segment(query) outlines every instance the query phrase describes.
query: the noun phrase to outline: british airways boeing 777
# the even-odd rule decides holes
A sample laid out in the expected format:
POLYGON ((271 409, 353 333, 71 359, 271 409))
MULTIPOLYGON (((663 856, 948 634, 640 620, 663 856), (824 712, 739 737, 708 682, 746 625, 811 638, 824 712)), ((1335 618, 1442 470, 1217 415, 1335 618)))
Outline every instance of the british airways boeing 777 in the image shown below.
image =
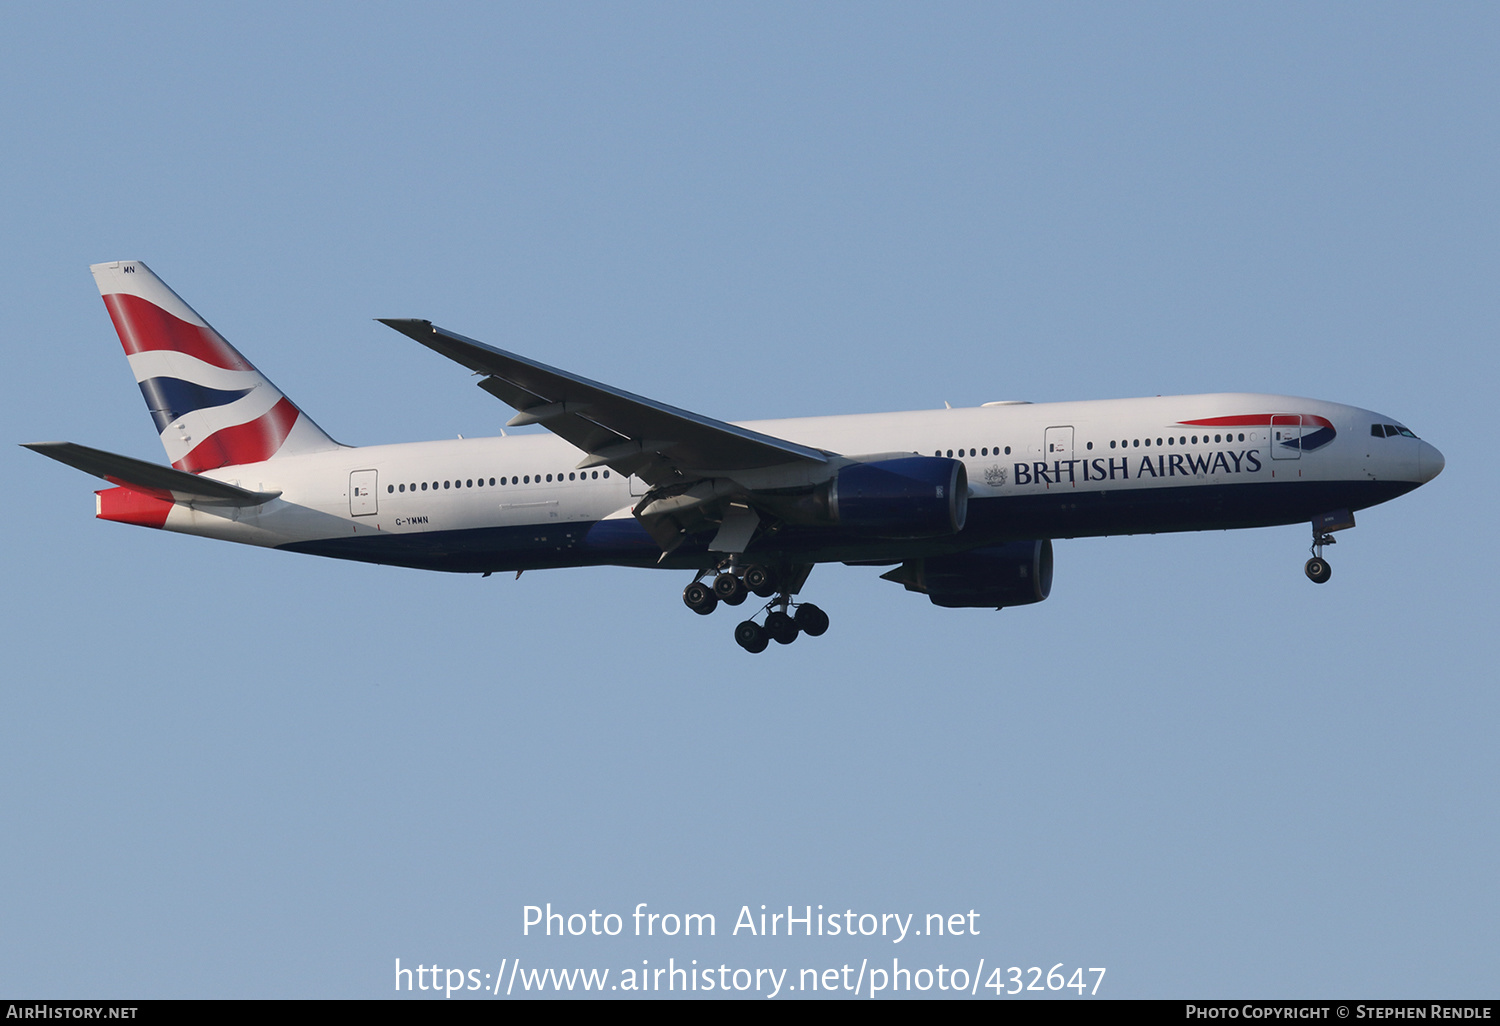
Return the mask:
POLYGON ((736 642, 753 653, 827 630, 827 614, 795 599, 816 562, 893 567, 881 576, 944 606, 997 608, 1040 602, 1051 592, 1054 538, 1311 524, 1313 543, 1305 573, 1318 584, 1331 577, 1322 549, 1364 509, 1430 482, 1445 466, 1442 454, 1394 418, 1347 405, 1281 395, 1221 394, 1039 404, 1000 401, 979 407, 730 424, 623 391, 466 338, 424 320, 384 320, 385 324, 482 376, 479 386, 516 411, 509 425, 541 425, 551 433, 352 448, 331 438, 138 260, 91 268, 173 467, 60 441, 28 447, 115 485, 96 493, 98 518, 300 552, 422 569, 482 573, 603 564, 679 569, 693 574, 682 598, 697 614, 742 604, 750 593, 767 600, 763 623, 749 617, 735 627, 736 642))

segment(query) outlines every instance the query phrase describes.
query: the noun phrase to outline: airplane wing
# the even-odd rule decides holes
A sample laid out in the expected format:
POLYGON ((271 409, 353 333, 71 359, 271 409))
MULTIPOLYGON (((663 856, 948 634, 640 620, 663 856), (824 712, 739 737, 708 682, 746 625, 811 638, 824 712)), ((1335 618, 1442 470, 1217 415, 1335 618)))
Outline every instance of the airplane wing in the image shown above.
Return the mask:
POLYGON ((279 491, 255 492, 180 470, 68 442, 45 442, 41 443, 23 443, 24 447, 117 485, 170 502, 233 506, 251 506, 263 504, 279 496, 279 491))
POLYGON ((459 363, 486 376, 479 386, 519 411, 508 425, 540 424, 588 454, 578 468, 606 465, 623 474, 635 474, 652 486, 684 484, 720 473, 800 463, 827 463, 833 454, 719 421, 620 390, 472 340, 419 319, 379 319, 385 324, 459 363))

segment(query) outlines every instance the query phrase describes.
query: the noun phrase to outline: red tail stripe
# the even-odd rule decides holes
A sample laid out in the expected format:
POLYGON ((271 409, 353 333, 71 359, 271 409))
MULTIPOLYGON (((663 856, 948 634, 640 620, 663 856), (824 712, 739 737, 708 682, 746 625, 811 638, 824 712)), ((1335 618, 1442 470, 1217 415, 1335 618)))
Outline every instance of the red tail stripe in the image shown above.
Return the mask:
MULTIPOLYGON (((1232 427, 1239 426, 1266 426, 1272 424, 1272 417, 1285 418, 1300 415, 1296 414, 1260 414, 1245 416, 1230 416, 1183 421, 1178 423, 1185 425, 1198 426, 1232 427)), ((1334 425, 1328 420, 1320 416, 1305 414, 1300 414, 1301 422, 1306 425, 1330 428, 1334 425)))
POLYGON ((98 508, 96 518, 159 529, 163 527, 173 506, 173 502, 142 493, 126 486, 98 491, 98 508))
POLYGON ((114 293, 103 297, 127 355, 145 351, 172 351, 181 352, 217 367, 232 370, 253 371, 254 367, 213 330, 186 322, 148 301, 130 294, 114 293))
POLYGON ((255 420, 218 430, 173 464, 178 469, 196 473, 224 466, 248 464, 266 461, 279 450, 300 415, 300 411, 284 396, 270 411, 255 420))

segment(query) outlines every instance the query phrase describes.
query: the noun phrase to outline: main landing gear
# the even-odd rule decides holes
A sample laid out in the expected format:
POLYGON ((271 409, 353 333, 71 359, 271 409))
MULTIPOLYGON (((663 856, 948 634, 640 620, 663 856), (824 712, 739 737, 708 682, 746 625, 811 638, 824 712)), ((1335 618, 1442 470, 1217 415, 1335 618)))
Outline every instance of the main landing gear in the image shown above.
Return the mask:
POLYGON ((789 612, 790 596, 782 595, 765 606, 767 612, 764 627, 751 619, 738 624, 735 629, 735 641, 748 652, 757 653, 764 651, 772 640, 784 645, 792 643, 802 633, 816 638, 826 632, 829 626, 829 618, 820 608, 810 603, 797 604, 794 613, 789 612))
POLYGON ((792 643, 801 633, 816 637, 826 633, 830 619, 821 609, 809 603, 792 604, 791 595, 806 576, 806 570, 800 573, 783 571, 763 565, 750 565, 737 574, 733 568, 721 569, 710 585, 697 578, 684 589, 683 600, 688 607, 701 615, 712 613, 721 601, 733 607, 742 604, 750 593, 771 600, 762 609, 766 614, 764 626, 749 618, 737 625, 734 632, 736 643, 751 653, 763 652, 772 640, 783 645, 792 643))
POLYGON ((1305 564, 1305 572, 1308 578, 1315 583, 1322 584, 1327 583, 1331 577, 1331 567, 1328 561, 1323 557, 1322 550, 1324 545, 1336 544, 1336 540, 1330 533, 1320 532, 1314 528, 1314 541, 1311 549, 1313 556, 1305 564))

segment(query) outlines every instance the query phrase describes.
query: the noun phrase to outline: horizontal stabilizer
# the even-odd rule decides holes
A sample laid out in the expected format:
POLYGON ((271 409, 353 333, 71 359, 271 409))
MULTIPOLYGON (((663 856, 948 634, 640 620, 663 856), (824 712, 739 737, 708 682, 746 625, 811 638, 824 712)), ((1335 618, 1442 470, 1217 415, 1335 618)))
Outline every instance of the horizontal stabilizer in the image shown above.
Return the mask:
POLYGON ((195 504, 238 506, 260 505, 279 496, 280 491, 256 492, 176 469, 68 442, 45 442, 41 443, 23 443, 24 447, 117 485, 167 501, 195 504))

